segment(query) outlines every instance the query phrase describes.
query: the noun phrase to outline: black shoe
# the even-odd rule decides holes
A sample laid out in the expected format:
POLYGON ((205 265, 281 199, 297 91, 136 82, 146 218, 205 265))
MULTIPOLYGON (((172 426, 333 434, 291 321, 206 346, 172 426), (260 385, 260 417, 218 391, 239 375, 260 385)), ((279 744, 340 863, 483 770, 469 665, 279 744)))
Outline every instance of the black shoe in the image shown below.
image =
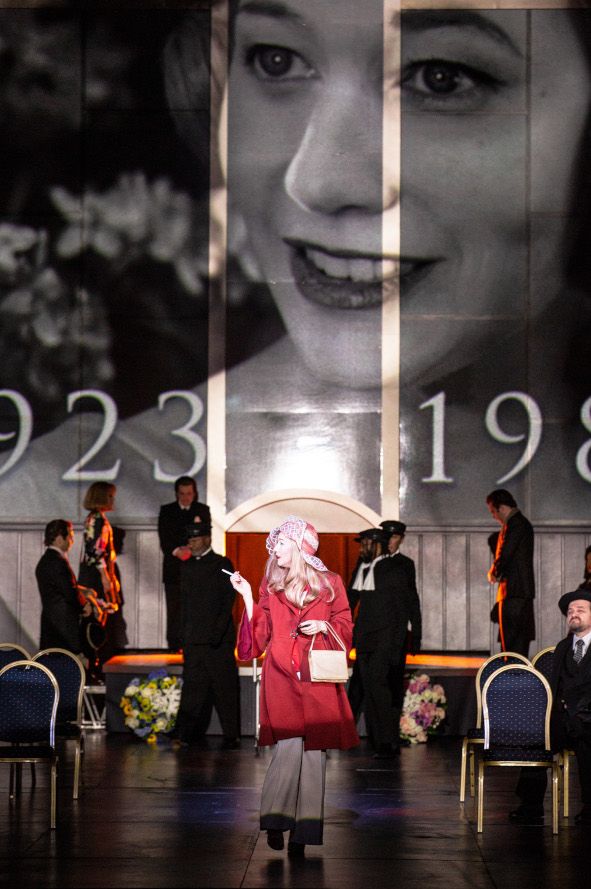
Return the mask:
POLYGON ((527 826, 543 826, 544 822, 544 815, 532 813, 531 810, 526 809, 522 806, 517 809, 510 812, 508 817, 510 822, 518 825, 527 826))
POLYGON ((276 829, 268 829, 267 832, 267 843, 269 847, 277 851, 283 850, 284 846, 284 838, 283 831, 276 829))
POLYGON ((391 744, 380 744, 377 749, 373 756, 374 759, 393 759, 400 754, 400 747, 395 745, 391 744))
POLYGON ((583 805, 583 807, 579 813, 575 817, 575 824, 581 824, 586 825, 591 824, 591 805, 583 805))
POLYGON ((305 844, 290 840, 288 843, 288 856, 292 858, 301 858, 305 857, 305 844))
POLYGON ((224 738, 220 746, 220 750, 224 751, 240 749, 240 738, 224 738))

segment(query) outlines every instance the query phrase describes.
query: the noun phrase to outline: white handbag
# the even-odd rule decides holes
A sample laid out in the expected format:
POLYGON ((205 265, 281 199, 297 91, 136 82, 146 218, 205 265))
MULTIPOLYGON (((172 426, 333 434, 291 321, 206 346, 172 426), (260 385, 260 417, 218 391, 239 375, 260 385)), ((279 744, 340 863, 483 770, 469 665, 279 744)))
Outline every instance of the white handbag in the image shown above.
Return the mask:
POLYGON ((339 649, 313 649, 317 633, 312 638, 308 656, 311 681, 329 683, 346 683, 349 677, 346 648, 343 642, 330 624, 326 623, 327 628, 339 645, 339 649))

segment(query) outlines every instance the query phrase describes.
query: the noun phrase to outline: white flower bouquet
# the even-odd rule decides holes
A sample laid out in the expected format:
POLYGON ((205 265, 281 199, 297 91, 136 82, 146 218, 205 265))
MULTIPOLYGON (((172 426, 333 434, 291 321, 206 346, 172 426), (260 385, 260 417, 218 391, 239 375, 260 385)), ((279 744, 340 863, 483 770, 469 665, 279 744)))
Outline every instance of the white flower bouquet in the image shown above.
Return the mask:
POLYGON ((158 734, 164 734, 173 730, 180 703, 182 678, 174 675, 169 675, 163 668, 149 674, 146 680, 141 680, 136 676, 126 688, 119 704, 124 713, 126 726, 149 743, 156 743, 158 734))
POLYGON ((405 695, 400 723, 400 736, 414 744, 426 742, 429 734, 434 734, 445 717, 445 709, 447 701, 443 687, 438 684, 431 685, 430 677, 426 674, 414 673, 411 677, 405 695))

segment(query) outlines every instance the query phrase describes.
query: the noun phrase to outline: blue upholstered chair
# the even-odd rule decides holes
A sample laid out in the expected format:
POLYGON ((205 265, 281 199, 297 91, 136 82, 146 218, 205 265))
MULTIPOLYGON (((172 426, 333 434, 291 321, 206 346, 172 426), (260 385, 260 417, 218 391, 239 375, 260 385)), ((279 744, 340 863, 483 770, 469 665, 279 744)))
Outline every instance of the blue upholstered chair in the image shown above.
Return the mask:
POLYGON ((29 660, 21 660, 0 668, 0 762, 10 763, 10 799, 20 793, 20 775, 22 764, 26 762, 32 763, 45 762, 50 765, 50 784, 51 806, 50 824, 53 830, 56 825, 56 791, 58 759, 55 748, 55 724, 59 695, 59 691, 56 679, 46 667, 29 660))
POLYGON ((56 724, 56 738, 61 741, 72 740, 76 743, 73 790, 73 798, 78 799, 82 755, 84 751, 84 736, 81 728, 83 699, 85 680, 85 671, 79 659, 69 651, 59 648, 50 648, 38 652, 32 660, 41 664, 51 671, 57 681, 59 689, 59 699, 56 724))
MULTIPOLYGON (((570 757, 574 756, 574 751, 569 749, 565 749, 560 753, 559 762, 562 772, 563 798, 563 815, 565 818, 569 817, 570 799, 569 789, 570 781, 570 757)), ((532 659, 532 666, 544 675, 550 683, 551 679, 553 665, 555 646, 551 646, 544 649, 537 653, 532 659)))
POLYGON ((551 678, 553 665, 555 646, 551 646, 543 649, 536 653, 531 659, 531 665, 539 672, 550 682, 551 678))
POLYGON ((522 663, 526 665, 530 663, 526 657, 520 654, 511 652, 502 652, 490 656, 481 666, 475 678, 476 704, 476 726, 470 729, 463 740, 461 755, 460 798, 460 802, 465 802, 466 776, 467 758, 470 757, 470 795, 474 797, 475 785, 475 751, 477 746, 484 744, 484 731, 482 723, 482 690, 489 677, 499 668, 508 664, 522 663))
POLYGON ((30 660, 30 655, 24 647, 14 643, 0 643, 0 668, 5 666, 18 660, 30 660))
POLYGON ((558 831, 558 783, 559 767, 558 760, 551 751, 550 736, 550 718, 552 699, 550 687, 546 679, 531 666, 519 665, 506 665, 491 675, 484 686, 482 696, 484 739, 483 749, 479 760, 478 779, 478 833, 483 831, 484 793, 484 772, 487 767, 545 767, 552 769, 552 830, 555 835, 558 831))

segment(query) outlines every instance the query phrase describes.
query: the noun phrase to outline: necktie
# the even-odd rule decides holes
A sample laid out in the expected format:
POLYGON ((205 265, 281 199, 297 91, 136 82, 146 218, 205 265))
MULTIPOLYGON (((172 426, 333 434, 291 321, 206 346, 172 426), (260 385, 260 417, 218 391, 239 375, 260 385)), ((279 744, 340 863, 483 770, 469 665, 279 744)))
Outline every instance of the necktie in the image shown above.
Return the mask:
POLYGON ((582 639, 579 639, 576 643, 574 654, 574 659, 577 664, 579 664, 583 657, 583 649, 584 643, 582 639))

